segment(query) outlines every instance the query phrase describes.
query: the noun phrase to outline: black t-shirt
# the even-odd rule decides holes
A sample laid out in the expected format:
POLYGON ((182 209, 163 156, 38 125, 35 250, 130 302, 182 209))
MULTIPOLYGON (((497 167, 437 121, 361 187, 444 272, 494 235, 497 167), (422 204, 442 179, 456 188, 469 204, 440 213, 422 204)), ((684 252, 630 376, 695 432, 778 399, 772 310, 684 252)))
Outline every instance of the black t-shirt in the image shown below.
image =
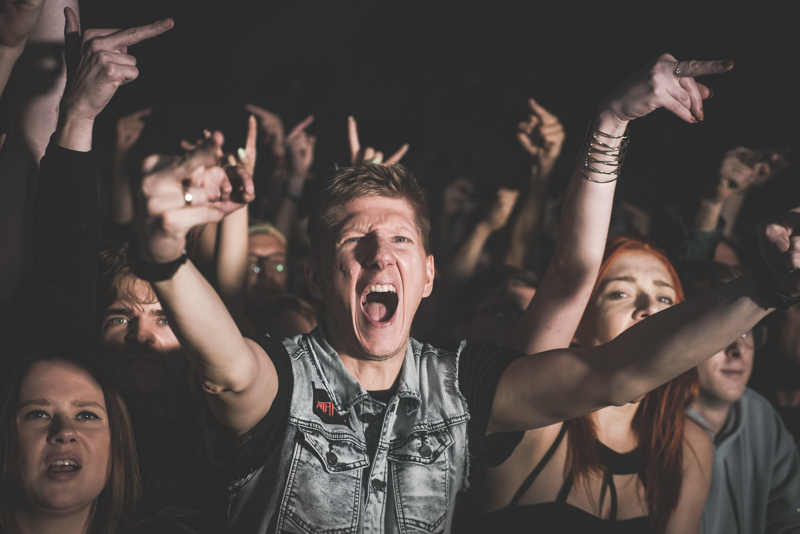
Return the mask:
MULTIPOLYGON (((282 343, 267 337, 255 339, 269 355, 275 367, 279 383, 278 391, 269 412, 255 427, 242 436, 236 437, 209 413, 206 420, 206 428, 204 437, 206 460, 227 480, 238 479, 264 463, 281 445, 288 421, 294 383, 291 360, 282 343)), ((522 438, 523 432, 493 434, 487 439, 486 434, 496 389, 501 376, 511 362, 522 354, 488 343, 476 342, 466 346, 460 355, 459 370, 459 389, 466 399, 470 416, 468 431, 470 453, 479 460, 492 466, 497 466, 509 457, 522 438)))

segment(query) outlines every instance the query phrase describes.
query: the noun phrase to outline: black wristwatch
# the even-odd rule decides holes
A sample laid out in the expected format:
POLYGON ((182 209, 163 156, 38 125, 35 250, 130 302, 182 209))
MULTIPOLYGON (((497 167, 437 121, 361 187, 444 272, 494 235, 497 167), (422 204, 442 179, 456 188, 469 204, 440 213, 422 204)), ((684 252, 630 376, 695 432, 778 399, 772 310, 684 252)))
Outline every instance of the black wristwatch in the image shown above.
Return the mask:
POLYGON ((142 258, 136 246, 132 245, 129 250, 130 252, 131 269, 134 275, 143 280, 150 282, 157 282, 171 279, 179 268, 185 263, 188 257, 185 248, 180 257, 172 261, 161 263, 156 263, 148 261, 142 258))

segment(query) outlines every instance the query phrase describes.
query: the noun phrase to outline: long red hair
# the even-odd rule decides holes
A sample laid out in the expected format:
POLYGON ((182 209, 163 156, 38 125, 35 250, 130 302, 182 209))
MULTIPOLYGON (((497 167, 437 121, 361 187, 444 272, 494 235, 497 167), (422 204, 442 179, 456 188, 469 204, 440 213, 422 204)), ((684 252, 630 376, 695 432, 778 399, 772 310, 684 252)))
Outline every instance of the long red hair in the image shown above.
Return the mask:
MULTIPOLYGON (((678 502, 682 477, 685 411, 699 392, 696 371, 693 369, 646 394, 640 404, 632 422, 632 429, 646 458, 645 478, 642 482, 645 486, 648 514, 655 533, 664 533, 668 521, 678 502)), ((593 418, 589 414, 563 423, 569 425, 567 465, 576 483, 582 480, 589 493, 589 474, 602 475, 602 470, 596 445, 597 435, 593 418)), ((621 236, 608 243, 591 299, 595 298, 608 271, 618 256, 625 253, 646 253, 660 260, 672 279, 677 304, 685 299, 678 275, 664 253, 646 242, 635 238, 621 236)), ((598 507, 598 513, 603 504, 602 497, 598 507)))

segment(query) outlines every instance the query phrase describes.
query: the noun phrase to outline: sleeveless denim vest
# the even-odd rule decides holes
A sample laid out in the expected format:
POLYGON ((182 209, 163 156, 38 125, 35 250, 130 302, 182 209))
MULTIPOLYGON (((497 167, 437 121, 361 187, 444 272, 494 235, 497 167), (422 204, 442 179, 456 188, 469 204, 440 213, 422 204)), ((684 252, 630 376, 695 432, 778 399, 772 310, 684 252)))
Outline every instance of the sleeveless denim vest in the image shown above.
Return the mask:
POLYGON ((468 465, 467 424, 469 417, 466 401, 458 387, 458 355, 438 350, 410 339, 397 391, 386 404, 372 398, 346 369, 319 329, 283 342, 292 360, 294 383, 289 420, 282 448, 273 453, 266 463, 243 478, 232 483, 229 522, 231 532, 238 533, 421 533, 450 532, 457 492, 467 487, 468 465))

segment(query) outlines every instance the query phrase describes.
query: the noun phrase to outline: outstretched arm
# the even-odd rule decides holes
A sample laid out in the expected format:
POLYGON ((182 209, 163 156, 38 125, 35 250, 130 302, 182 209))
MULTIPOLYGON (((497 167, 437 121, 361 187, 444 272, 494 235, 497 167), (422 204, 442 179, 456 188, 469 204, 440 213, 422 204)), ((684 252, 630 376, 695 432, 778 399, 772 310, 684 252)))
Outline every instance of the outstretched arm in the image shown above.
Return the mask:
POLYGON ((710 91, 694 81, 693 76, 723 72, 730 70, 719 62, 699 62, 690 72, 688 67, 681 68, 681 76, 675 76, 679 63, 671 56, 665 55, 640 70, 621 84, 605 99, 592 123, 583 148, 571 178, 565 198, 561 225, 553 258, 531 303, 512 333, 507 346, 527 354, 569 346, 594 286, 604 251, 617 176, 624 154, 623 137, 629 121, 646 115, 658 108, 665 107, 687 122, 694 123, 702 116, 702 99, 709 96, 710 91))
MULTIPOLYGON (((489 431, 536 428, 595 411, 605 406, 625 404, 694 366, 725 346, 767 314, 765 302, 756 289, 749 274, 703 300, 680 305, 629 329, 610 343, 594 348, 559 350, 522 358, 511 364, 498 385, 489 431)), ((611 93, 593 127, 611 136, 621 136, 628 121, 643 116, 660 107, 665 107, 689 123, 703 118, 702 98, 708 96, 709 90, 693 80, 693 76, 728 71, 732 62, 678 62, 666 54, 635 74, 611 93)), ((595 253, 593 273, 585 276, 581 296, 577 291, 566 294, 581 304, 573 309, 559 308, 559 301, 545 280, 522 320, 533 332, 525 332, 524 325, 514 331, 513 346, 530 354, 548 343, 568 343, 579 321, 593 284, 603 247, 589 246, 595 253), (549 317, 548 309, 555 307, 561 323, 547 321, 537 322, 537 317, 549 317)), ((592 223, 585 220, 585 214, 570 210, 565 215, 559 246, 582 250, 579 228, 591 229, 592 223)), ((573 196, 589 195, 590 188, 609 186, 607 175, 588 171, 605 171, 603 163, 594 161, 591 169, 583 168, 573 179, 573 196)), ((554 262, 547 274, 558 275, 569 267, 554 262)), ((769 259, 777 261, 776 253, 788 251, 788 238, 786 247, 776 252, 771 249, 769 259)), ((795 294, 792 283, 779 285, 788 288, 787 294, 795 294)), ((606 230, 604 226, 598 239, 604 242, 606 230)), ((611 200, 609 195, 606 199, 608 211, 611 200)))
MULTIPOLYGON (((243 337, 219 296, 190 261, 185 261, 166 279, 149 275, 139 269, 137 273, 150 280, 175 332, 191 361, 202 377, 211 409, 218 420, 233 430, 242 433, 253 427, 269 410, 277 392, 278 382, 274 365, 264 351, 254 342, 243 337)), ((193 227, 220 220, 227 214, 240 209, 254 197, 252 178, 240 166, 227 173, 217 165, 216 151, 222 144, 222 135, 217 132, 204 141, 198 149, 168 167, 145 177, 142 184, 137 225, 139 263, 151 267, 180 260, 186 245, 186 235, 193 227)))

